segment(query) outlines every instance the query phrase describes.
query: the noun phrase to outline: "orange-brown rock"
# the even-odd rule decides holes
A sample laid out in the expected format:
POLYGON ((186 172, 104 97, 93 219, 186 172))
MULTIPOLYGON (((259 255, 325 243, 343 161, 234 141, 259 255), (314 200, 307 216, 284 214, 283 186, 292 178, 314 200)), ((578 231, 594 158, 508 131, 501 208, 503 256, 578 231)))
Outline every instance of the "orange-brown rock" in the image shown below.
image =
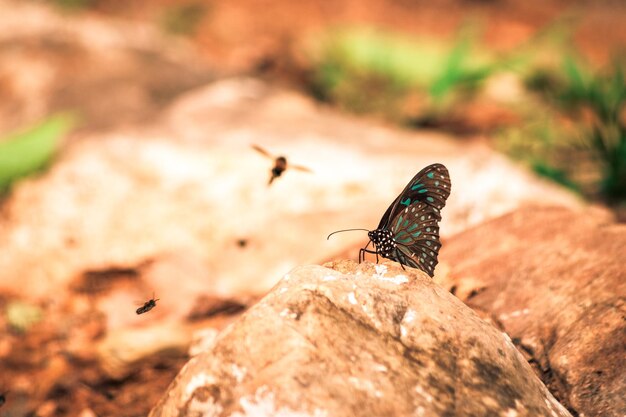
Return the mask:
POLYGON ((443 247, 440 258, 450 269, 442 281, 471 307, 492 314, 536 367, 543 380, 560 400, 580 416, 623 417, 626 413, 626 300, 626 225, 614 224, 603 212, 594 209, 579 213, 560 208, 531 208, 520 210, 461 233, 449 239, 443 247))
POLYGON ((555 400, 505 334, 478 318, 474 312, 418 270, 403 270, 391 263, 378 265, 341 261, 324 267, 306 266, 297 268, 283 278, 266 297, 220 334, 208 350, 194 357, 182 370, 151 414, 152 417, 177 416, 529 416, 570 416, 568 412, 555 400))
POLYGON ((173 41, 152 26, 94 13, 59 13, 52 3, 33 3, 9 0, 0 2, 0 82, 0 133, 23 128, 58 111, 75 110, 79 113, 82 129, 95 131, 153 121, 161 110, 183 92, 213 80, 216 68, 200 55, 193 45, 182 40, 173 41))

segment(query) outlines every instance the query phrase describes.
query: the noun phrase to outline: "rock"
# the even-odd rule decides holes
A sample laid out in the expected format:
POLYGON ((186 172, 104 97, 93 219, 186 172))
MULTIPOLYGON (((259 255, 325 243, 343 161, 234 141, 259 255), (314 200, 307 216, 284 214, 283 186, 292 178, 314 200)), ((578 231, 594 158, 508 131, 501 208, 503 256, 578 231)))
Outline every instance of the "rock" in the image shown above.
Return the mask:
POLYGON ((318 266, 299 267, 287 274, 266 297, 218 335, 210 349, 192 358, 177 377, 150 415, 154 417, 169 416, 386 416, 567 416, 571 415, 551 396, 507 336, 480 319, 466 306, 419 271, 405 270, 390 262, 378 265, 341 261, 326 268, 318 266))
POLYGON ((139 22, 107 17, 99 13, 60 13, 52 4, 5 0, 0 1, 0 133, 26 126, 59 110, 77 110, 84 123, 82 128, 91 130, 106 129, 151 120, 180 93, 213 79, 215 71, 191 43, 168 37, 153 26, 139 22))
POLYGON ((613 223, 604 211, 593 209, 575 212, 562 208, 530 208, 522 209, 459 234, 445 241, 440 254, 441 263, 448 266, 446 275, 440 277, 442 284, 454 290, 458 297, 471 307, 491 314, 537 367, 538 373, 557 398, 580 416, 624 417, 626 410, 626 301, 626 225, 613 223))
POLYGON ((348 233, 325 240, 329 232, 348 227, 375 227, 386 208, 418 170, 436 160, 449 166, 454 189, 445 209, 441 230, 443 237, 532 201, 546 201, 575 207, 578 201, 569 193, 542 182, 482 146, 462 144, 444 135, 426 132, 408 133, 330 112, 298 94, 274 88, 254 79, 231 79, 215 83, 181 96, 153 125, 89 136, 68 146, 53 167, 42 177, 19 183, 3 205, 0 220, 0 291, 12 291, 22 297, 63 299, 64 290, 87 271, 142 271, 130 281, 143 296, 170 294, 177 318, 187 315, 195 295, 204 293, 226 298, 244 293, 263 294, 275 284, 275 278, 301 263, 328 259, 340 249, 362 241, 364 234, 348 233), (251 143, 257 143, 276 153, 284 153, 295 163, 310 167, 315 173, 287 172, 268 188, 267 183, 271 162, 249 148, 251 143), (172 279, 181 276, 176 287, 171 285, 172 279), (243 248, 238 242, 243 238, 247 243, 243 248))

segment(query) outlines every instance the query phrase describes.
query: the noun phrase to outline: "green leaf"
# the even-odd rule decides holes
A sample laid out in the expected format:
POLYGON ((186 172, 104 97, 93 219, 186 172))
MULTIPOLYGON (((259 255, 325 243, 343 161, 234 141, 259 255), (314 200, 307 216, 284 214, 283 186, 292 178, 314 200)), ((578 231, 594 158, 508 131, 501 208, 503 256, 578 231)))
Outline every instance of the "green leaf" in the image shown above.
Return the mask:
POLYGON ((75 125, 75 120, 71 115, 63 114, 50 117, 37 125, 22 132, 12 134, 7 138, 0 140, 0 193, 6 192, 14 181, 30 175, 39 171, 48 164, 58 149, 62 139, 75 125))

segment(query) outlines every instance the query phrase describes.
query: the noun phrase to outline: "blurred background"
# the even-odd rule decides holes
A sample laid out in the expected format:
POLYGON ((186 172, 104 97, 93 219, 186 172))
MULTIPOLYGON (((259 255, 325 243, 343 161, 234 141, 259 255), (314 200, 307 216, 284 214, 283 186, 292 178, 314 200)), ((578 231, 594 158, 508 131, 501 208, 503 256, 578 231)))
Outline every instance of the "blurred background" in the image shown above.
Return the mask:
POLYGON ((442 162, 450 168, 453 190, 442 224, 442 238, 526 204, 597 205, 626 221, 626 87, 624 78, 626 3, 613 1, 412 0, 259 1, 193 0, 0 0, 0 394, 5 393, 0 415, 145 416, 189 357, 208 339, 260 297, 294 266, 356 255, 365 235, 345 234, 327 243, 327 233, 349 227, 374 228, 386 208, 414 174, 429 163, 442 162), (278 155, 307 170, 288 169, 268 187, 270 172, 278 155), (134 310, 153 297, 160 299, 152 311, 138 316, 134 310), (251 148, 252 143, 264 148, 267 156, 251 148))

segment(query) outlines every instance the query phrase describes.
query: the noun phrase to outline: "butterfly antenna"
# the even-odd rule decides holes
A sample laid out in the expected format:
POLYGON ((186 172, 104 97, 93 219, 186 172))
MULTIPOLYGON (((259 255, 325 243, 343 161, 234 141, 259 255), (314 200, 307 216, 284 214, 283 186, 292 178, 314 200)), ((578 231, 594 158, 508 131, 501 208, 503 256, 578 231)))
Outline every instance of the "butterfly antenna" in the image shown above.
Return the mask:
POLYGON ((328 235, 327 240, 334 234, 342 232, 351 231, 358 231, 358 230, 370 232, 369 231, 368 229, 357 228, 355 229, 348 229, 340 230, 333 232, 332 233, 328 235))

